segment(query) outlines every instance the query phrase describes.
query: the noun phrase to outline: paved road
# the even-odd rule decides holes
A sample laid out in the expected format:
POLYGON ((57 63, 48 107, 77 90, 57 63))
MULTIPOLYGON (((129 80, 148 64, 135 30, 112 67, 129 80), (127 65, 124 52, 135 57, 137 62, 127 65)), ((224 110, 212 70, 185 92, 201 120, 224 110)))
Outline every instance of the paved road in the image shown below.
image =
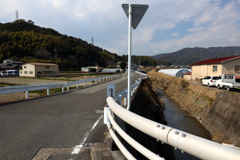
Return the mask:
MULTIPOLYGON (((116 93, 127 87, 127 76, 119 79, 89 87, 82 89, 76 89, 76 90, 61 94, 48 96, 32 100, 28 100, 11 104, 0 106, 0 160, 30 160, 34 157, 37 159, 62 159, 62 154, 72 154, 72 160, 76 159, 76 155, 81 152, 86 152, 86 155, 89 155, 89 150, 87 150, 93 143, 102 142, 105 136, 104 133, 107 129, 102 122, 103 113, 103 109, 106 104, 106 89, 107 83, 116 83, 116 93), (47 156, 52 155, 51 158, 47 156), (57 156, 61 155, 61 158, 57 156)), ((139 76, 137 73, 132 76, 132 82, 136 80, 139 76)))

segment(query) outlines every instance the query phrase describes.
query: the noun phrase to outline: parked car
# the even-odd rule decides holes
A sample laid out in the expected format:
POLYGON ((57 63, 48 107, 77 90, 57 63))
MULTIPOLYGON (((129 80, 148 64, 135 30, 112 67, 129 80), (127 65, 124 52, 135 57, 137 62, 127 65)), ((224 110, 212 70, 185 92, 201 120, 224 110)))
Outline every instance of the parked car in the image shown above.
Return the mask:
POLYGON ((207 85, 208 87, 212 86, 216 86, 216 82, 219 78, 219 76, 207 76, 203 78, 202 81, 202 85, 207 85))
POLYGON ((240 83, 236 83, 235 77, 234 74, 223 74, 219 76, 219 78, 216 83, 216 87, 219 89, 225 89, 229 91, 232 89, 240 89, 240 83))
POLYGON ((0 74, 0 76, 7 76, 7 72, 5 71, 1 71, 0 74))
POLYGON ((8 76, 19 76, 19 71, 17 70, 6 70, 8 76))

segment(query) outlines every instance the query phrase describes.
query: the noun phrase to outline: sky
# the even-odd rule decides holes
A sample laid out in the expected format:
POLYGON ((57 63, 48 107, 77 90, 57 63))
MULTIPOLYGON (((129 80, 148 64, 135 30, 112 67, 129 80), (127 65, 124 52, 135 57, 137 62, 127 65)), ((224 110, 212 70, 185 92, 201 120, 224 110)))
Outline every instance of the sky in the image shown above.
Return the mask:
POLYGON ((144 4, 150 6, 136 29, 132 29, 132 55, 147 55, 151 56, 163 53, 170 53, 188 47, 190 48, 195 47, 213 47, 240 46, 240 0, 0 0, 0 23, 6 23, 16 21, 16 10, 18 10, 18 19, 32 20, 36 25, 47 28, 51 28, 62 34, 75 37, 91 43, 93 36, 94 45, 102 48, 119 55, 128 54, 128 19, 122 8, 122 4, 144 4))

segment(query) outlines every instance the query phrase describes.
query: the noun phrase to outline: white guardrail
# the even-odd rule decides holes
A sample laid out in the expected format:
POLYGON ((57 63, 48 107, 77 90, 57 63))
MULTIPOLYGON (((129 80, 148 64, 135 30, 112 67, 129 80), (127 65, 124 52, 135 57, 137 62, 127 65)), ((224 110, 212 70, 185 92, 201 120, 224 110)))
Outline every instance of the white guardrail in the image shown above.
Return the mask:
POLYGON ((0 95, 3 94, 13 93, 20 92, 26 92, 26 99, 30 98, 29 97, 28 93, 29 91, 42 90, 47 89, 47 95, 49 95, 49 89, 58 88, 62 88, 62 92, 64 92, 64 88, 66 87, 68 91, 70 86, 76 85, 77 89, 79 86, 79 84, 83 84, 83 86, 86 86, 86 84, 88 81, 91 86, 92 82, 95 82, 95 84, 102 81, 105 81, 117 78, 124 75, 125 74, 116 74, 118 75, 114 75, 101 77, 94 78, 81 80, 77 81, 71 81, 64 83, 45 84, 31 85, 18 86, 4 87, 0 87, 0 95))
MULTIPOLYGON (((191 134, 185 132, 150 120, 140 116, 122 107, 122 101, 123 97, 126 97, 125 90, 113 97, 108 97, 107 102, 108 106, 104 108, 104 123, 107 124, 110 133, 112 137, 116 144, 128 160, 129 159, 135 159, 127 150, 121 143, 118 139, 113 130, 116 130, 122 138, 138 151, 142 154, 149 159, 159 160, 163 159, 140 144, 133 139, 124 132, 118 125, 115 121, 113 113, 117 115, 121 119, 133 127, 139 130, 152 137, 157 139, 157 141, 161 141, 172 146, 190 154, 201 159, 224 160, 240 160, 240 152, 239 148, 230 147, 225 145, 219 144, 215 142, 201 138, 191 134)), ((134 84, 133 92, 139 84, 141 80, 139 80, 134 84)), ((147 77, 144 74, 141 78, 147 77)))

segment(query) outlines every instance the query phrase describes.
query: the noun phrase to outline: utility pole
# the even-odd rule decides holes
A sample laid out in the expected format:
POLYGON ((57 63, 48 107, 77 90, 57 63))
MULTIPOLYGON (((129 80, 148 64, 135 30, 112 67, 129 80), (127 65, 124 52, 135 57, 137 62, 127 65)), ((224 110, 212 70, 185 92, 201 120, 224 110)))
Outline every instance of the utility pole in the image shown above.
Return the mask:
POLYGON ((58 50, 54 49, 55 53, 55 64, 57 64, 57 51, 58 50))
POLYGON ((113 56, 113 70, 114 68, 114 54, 113 56))
POLYGON ((140 55, 139 57, 139 70, 140 68, 140 55))
POLYGON ((18 20, 18 10, 16 10, 16 20, 18 20))

